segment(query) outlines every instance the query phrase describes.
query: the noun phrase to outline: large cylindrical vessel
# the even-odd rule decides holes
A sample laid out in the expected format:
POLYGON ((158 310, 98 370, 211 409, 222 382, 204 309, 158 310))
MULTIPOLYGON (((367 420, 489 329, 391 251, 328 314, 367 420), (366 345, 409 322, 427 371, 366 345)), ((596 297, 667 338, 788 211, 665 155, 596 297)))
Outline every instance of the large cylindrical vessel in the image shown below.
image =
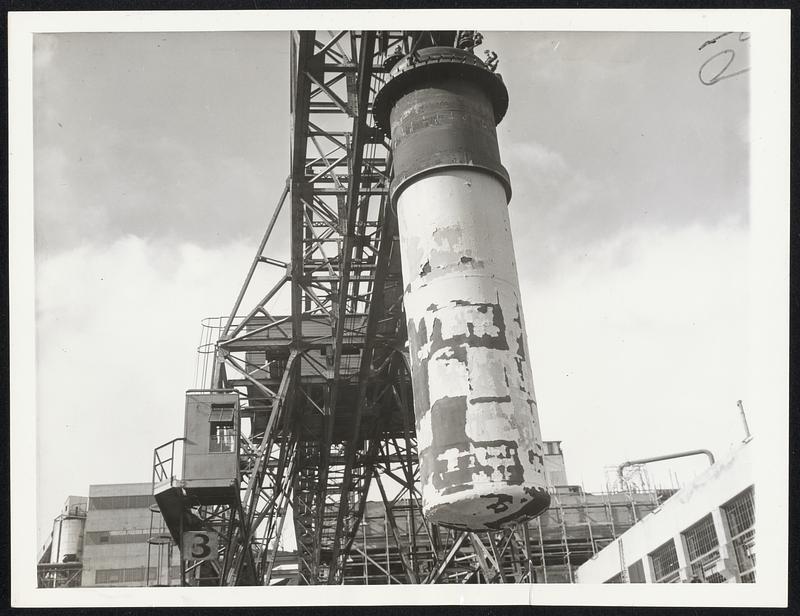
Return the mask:
POLYGON ((54 520, 53 529, 53 538, 50 561, 51 563, 74 562, 81 560, 82 554, 85 518, 81 517, 74 517, 66 515, 62 515, 54 520))
POLYGON ((470 52, 450 47, 429 47, 399 61, 375 101, 376 124, 391 136, 394 170, 391 195, 398 219, 420 467, 423 509, 430 521, 471 530, 494 529, 540 514, 549 504, 544 474, 542 445, 507 209, 511 193, 508 175, 500 160, 495 127, 505 113, 509 101, 504 83, 470 52))

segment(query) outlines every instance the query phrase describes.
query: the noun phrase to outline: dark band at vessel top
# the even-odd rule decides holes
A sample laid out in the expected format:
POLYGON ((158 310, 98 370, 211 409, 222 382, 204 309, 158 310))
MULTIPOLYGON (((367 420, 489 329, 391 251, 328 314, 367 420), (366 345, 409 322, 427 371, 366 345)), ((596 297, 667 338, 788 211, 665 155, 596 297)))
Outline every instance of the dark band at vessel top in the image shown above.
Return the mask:
POLYGON ((389 81, 376 97, 374 111, 376 123, 392 140, 394 178, 390 190, 393 203, 411 180, 426 174, 449 167, 474 169, 493 175, 504 186, 507 202, 511 197, 511 187, 508 172, 501 163, 495 127, 507 111, 508 95, 503 81, 470 52, 450 47, 429 47, 403 59, 391 70, 389 81))
POLYGON ((398 62, 391 71, 389 80, 376 96, 373 109, 376 125, 387 137, 391 137, 391 128, 389 118, 391 109, 397 100, 407 92, 415 88, 420 80, 432 78, 436 80, 451 78, 465 79, 473 81, 484 89, 492 102, 495 124, 499 123, 506 113, 509 101, 508 91, 499 74, 491 72, 484 62, 470 52, 452 47, 427 47, 407 56, 398 62))

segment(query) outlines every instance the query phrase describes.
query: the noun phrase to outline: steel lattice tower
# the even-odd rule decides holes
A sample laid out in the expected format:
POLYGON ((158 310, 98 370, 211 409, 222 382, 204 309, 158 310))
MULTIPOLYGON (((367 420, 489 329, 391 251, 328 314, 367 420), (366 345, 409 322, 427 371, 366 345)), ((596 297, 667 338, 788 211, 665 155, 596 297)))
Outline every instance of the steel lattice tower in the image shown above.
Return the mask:
POLYGON ((154 485, 167 480, 171 489, 155 495, 176 542, 186 529, 216 530, 219 534, 219 558, 213 561, 193 561, 185 555, 184 583, 234 585, 269 584, 284 524, 294 524, 301 584, 358 583, 359 572, 352 573, 354 557, 368 567, 367 549, 354 545, 371 487, 381 495, 399 569, 386 575, 405 583, 464 582, 532 582, 533 557, 527 524, 479 533, 445 528, 426 522, 420 502, 419 472, 396 215, 388 200, 393 156, 389 143, 372 118, 373 101, 387 80, 387 60, 398 46, 407 55, 426 33, 405 31, 292 32, 291 37, 291 159, 289 176, 233 308, 221 326, 215 348, 213 375, 204 394, 238 396, 237 418, 249 420, 250 430, 238 430, 236 485, 227 495, 199 496, 173 482, 176 439, 155 450, 154 485), (243 305, 258 269, 279 271, 279 279, 254 306, 243 305), (273 230, 282 215, 289 218, 290 252, 288 262, 275 258, 273 230), (275 307, 277 293, 288 287, 292 306, 288 316, 275 307), (391 511, 402 504, 408 523, 401 529, 391 511))

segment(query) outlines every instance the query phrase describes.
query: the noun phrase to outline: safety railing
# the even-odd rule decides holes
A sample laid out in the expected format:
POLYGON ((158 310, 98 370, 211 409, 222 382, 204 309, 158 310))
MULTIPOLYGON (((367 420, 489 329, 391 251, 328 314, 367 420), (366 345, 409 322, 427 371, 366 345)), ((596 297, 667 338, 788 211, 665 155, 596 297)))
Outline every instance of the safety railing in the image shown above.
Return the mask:
POLYGON ((176 444, 185 440, 185 437, 178 437, 159 446, 154 449, 152 480, 153 486, 167 482, 171 483, 176 479, 174 463, 176 458, 176 444))
POLYGON ((86 517, 87 513, 88 503, 83 503, 66 508, 64 514, 71 517, 86 517))

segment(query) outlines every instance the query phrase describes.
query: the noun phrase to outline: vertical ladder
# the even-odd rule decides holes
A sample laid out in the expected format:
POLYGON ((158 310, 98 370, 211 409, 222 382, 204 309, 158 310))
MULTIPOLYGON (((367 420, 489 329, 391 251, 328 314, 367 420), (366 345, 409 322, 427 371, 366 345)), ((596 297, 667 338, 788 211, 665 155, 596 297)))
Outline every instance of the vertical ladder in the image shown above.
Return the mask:
POLYGON ((620 579, 621 583, 629 583, 628 573, 624 553, 624 549, 621 537, 618 541, 619 554, 620 568, 620 579))

